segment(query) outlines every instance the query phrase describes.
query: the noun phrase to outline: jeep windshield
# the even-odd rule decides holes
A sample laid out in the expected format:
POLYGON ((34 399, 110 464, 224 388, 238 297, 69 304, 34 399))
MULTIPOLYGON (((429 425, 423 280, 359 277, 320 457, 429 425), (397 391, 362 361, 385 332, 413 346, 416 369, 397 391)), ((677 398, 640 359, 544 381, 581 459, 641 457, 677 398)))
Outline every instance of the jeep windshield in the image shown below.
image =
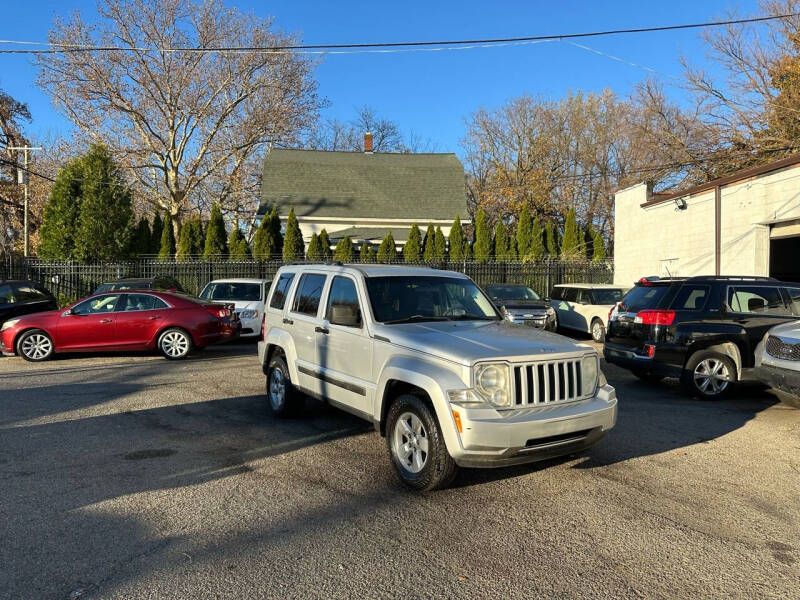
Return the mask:
POLYGON ((499 320, 500 318, 491 302, 471 280, 442 276, 391 276, 366 278, 366 285, 375 321, 390 324, 432 321, 467 320, 499 320))

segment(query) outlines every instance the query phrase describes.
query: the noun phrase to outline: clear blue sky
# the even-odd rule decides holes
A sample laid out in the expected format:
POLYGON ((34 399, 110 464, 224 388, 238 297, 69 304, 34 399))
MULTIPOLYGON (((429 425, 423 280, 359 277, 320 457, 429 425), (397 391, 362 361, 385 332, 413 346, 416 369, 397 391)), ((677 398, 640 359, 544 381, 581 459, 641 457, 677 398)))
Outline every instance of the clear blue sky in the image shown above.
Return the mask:
MULTIPOLYGON (((383 116, 396 120, 405 132, 410 130, 436 143, 440 151, 460 151, 459 143, 464 133, 464 118, 481 106, 494 107, 511 97, 526 93, 558 99, 570 90, 598 91, 607 86, 624 97, 647 72, 560 42, 524 46, 399 54, 366 54, 323 57, 316 73, 320 93, 331 103, 324 115, 349 120, 357 106, 370 104, 383 116)), ((728 10, 735 9, 740 17, 756 14, 757 0, 673 0, 669 2, 616 1, 612 2, 520 0, 370 2, 277 0, 269 3, 256 0, 226 0, 231 4, 261 16, 272 15, 277 25, 288 31, 301 32, 304 43, 366 42, 523 36, 708 21, 722 17, 728 10)), ((679 54, 705 65, 704 49, 699 40, 699 29, 579 40, 583 44, 666 73, 680 73, 679 54)), ((28 131, 38 138, 69 130, 69 124, 53 110, 48 98, 34 85, 36 70, 28 56, 0 55, 0 89, 29 104, 34 119, 28 131)), ((38 0, 23 2, 5 1, 0 29, 1 39, 45 40, 55 15, 65 15, 77 9, 89 21, 95 13, 95 1, 38 0)))

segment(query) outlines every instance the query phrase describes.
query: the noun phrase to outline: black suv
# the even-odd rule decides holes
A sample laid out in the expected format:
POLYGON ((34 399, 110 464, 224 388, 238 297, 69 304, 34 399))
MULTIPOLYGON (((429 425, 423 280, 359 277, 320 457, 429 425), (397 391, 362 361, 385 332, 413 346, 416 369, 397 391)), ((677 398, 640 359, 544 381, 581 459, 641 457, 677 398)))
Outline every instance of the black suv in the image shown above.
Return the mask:
POLYGON ((7 320, 24 315, 58 309, 58 305, 56 300, 49 291, 42 287, 29 281, 0 281, 0 324, 7 320))
POLYGON ((750 378, 756 347, 771 327, 800 318, 800 284, 787 283, 764 277, 700 276, 681 279, 642 278, 611 312, 604 348, 604 356, 608 362, 628 369, 643 379, 657 381, 664 377, 678 377, 687 393, 705 398, 718 398, 729 392, 735 382, 750 378))
POLYGON ((185 291, 175 277, 165 276, 156 276, 147 278, 123 278, 116 281, 102 284, 94 291, 95 294, 108 291, 128 290, 133 289, 137 290, 146 289, 174 292, 185 293, 185 291))

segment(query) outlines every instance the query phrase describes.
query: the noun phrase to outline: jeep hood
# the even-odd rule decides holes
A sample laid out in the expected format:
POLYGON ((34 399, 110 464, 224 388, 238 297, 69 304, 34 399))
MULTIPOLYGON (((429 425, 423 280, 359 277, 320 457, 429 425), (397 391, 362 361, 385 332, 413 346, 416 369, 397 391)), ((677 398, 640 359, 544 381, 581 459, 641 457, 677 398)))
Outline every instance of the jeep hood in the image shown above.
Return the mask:
POLYGON ((491 359, 519 359, 549 354, 573 354, 591 348, 585 345, 580 345, 565 337, 539 329, 514 324, 507 321, 448 321, 390 325, 377 325, 375 333, 388 339, 394 344, 463 364, 470 364, 476 361, 491 359))

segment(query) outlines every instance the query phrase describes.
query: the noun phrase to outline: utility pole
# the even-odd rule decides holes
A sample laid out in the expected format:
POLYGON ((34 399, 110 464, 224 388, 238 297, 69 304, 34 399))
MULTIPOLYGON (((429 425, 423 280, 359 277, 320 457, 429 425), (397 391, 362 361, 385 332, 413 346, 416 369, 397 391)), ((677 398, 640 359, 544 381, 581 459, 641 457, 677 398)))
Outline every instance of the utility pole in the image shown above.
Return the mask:
POLYGON ((18 147, 8 146, 6 150, 22 150, 24 153, 24 170, 17 169, 17 184, 24 184, 24 256, 28 258, 29 252, 29 229, 28 220, 29 188, 28 155, 29 151, 43 150, 41 147, 31 147, 26 145, 18 147))

